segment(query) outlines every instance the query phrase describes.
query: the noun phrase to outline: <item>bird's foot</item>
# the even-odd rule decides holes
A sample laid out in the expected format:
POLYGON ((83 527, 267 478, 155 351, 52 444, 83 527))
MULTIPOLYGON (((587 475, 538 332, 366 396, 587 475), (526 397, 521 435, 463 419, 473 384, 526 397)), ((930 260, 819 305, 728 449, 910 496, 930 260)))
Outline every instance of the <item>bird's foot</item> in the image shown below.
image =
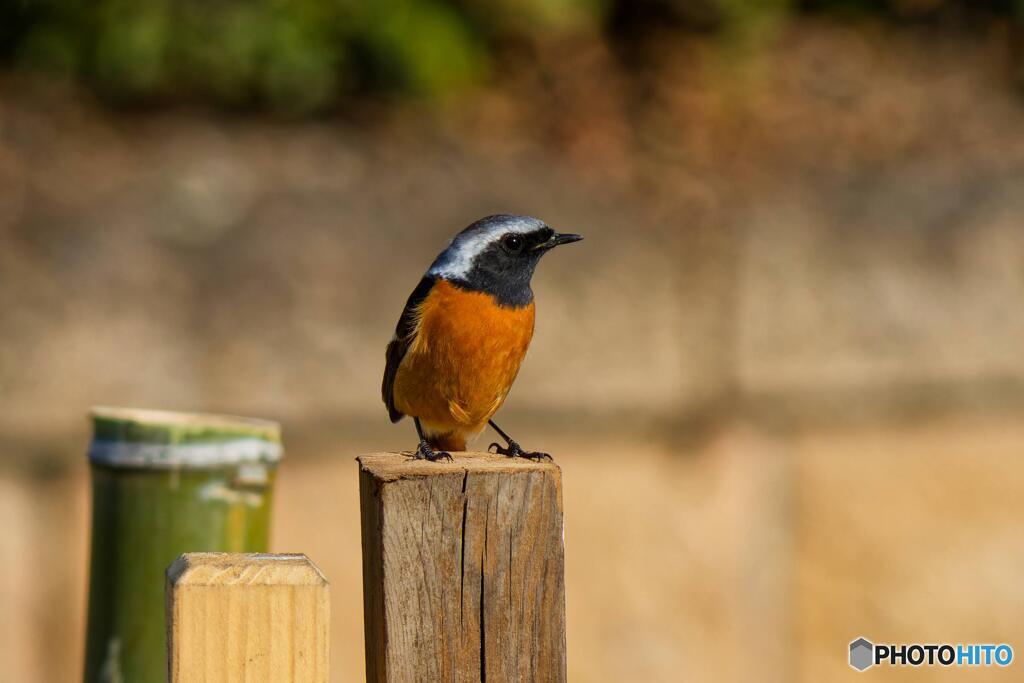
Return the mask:
POLYGON ((507 447, 503 447, 497 443, 491 443, 488 449, 489 453, 494 448, 494 453, 504 455, 508 457, 519 457, 532 460, 541 461, 552 461, 552 457, 548 453, 533 451, 524 451, 518 443, 513 440, 509 440, 507 447))
POLYGON ((414 459, 424 459, 433 462, 440 460, 452 461, 453 459, 450 453, 440 450, 436 450, 425 440, 421 440, 414 455, 414 459))

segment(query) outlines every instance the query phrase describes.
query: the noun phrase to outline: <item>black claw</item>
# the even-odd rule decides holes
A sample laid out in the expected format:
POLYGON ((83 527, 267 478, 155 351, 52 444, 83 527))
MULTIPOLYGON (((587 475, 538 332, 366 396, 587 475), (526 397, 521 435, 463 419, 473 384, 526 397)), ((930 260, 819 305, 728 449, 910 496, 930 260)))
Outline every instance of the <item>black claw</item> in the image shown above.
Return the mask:
POLYGON ((440 460, 454 461, 451 454, 445 451, 435 450, 426 440, 422 440, 419 444, 414 456, 417 459, 424 459, 433 462, 440 460))
POLYGON ((520 453, 520 457, 532 460, 541 461, 546 461, 553 462, 553 457, 549 454, 544 452, 534 451, 529 452, 524 452, 520 453))
POLYGON ((502 447, 497 443, 493 443, 489 446, 488 451, 493 447, 495 453, 511 457, 519 457, 538 461, 543 460, 552 461, 551 456, 547 453, 532 451, 524 451, 515 440, 509 440, 508 447, 502 447))

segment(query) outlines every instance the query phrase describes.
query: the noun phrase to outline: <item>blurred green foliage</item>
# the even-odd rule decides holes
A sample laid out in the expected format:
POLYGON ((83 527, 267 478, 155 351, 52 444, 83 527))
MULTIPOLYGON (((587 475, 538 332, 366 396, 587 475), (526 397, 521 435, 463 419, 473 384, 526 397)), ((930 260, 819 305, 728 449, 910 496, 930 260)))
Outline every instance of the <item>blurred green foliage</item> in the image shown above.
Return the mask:
POLYGON ((86 81, 111 100, 135 103, 187 97, 238 107, 259 106, 295 113, 315 111, 368 92, 437 97, 482 80, 490 73, 503 45, 517 45, 579 30, 617 32, 624 5, 630 16, 670 17, 678 28, 718 32, 726 44, 743 48, 755 45, 793 12, 874 13, 905 21, 963 9, 1024 19, 1024 0, 635 0, 275 0, 0 0, 0 59, 86 81))
POLYGON ((17 64, 84 79, 115 101, 142 102, 186 94, 228 105, 267 104, 273 108, 301 112, 319 109, 341 98, 369 90, 435 96, 477 81, 488 72, 497 41, 536 29, 557 31, 600 16, 602 0, 529 0, 525 2, 451 2, 441 0, 146 0, 18 0, 0 3, 0 55, 17 64))

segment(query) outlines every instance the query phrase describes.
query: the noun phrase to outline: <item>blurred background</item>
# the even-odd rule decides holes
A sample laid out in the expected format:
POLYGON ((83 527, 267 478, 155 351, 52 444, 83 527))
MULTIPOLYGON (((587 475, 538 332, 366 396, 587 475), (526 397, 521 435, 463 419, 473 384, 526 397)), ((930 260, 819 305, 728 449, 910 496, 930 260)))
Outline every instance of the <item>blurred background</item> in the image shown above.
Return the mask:
MULTIPOLYGON (((0 623, 0 668, 6 681, 76 681, 82 664, 89 515, 86 411, 94 403, 227 412, 282 420, 288 453, 279 477, 272 548, 309 553, 333 582, 333 680, 360 681, 363 666, 356 454, 413 447, 411 424, 390 425, 378 394, 385 347, 408 293, 448 238, 477 217, 496 212, 528 213, 588 239, 546 260, 535 279, 538 334, 500 422, 526 446, 550 450, 564 470, 569 664, 572 681, 838 681, 858 675, 846 666, 848 642, 1007 642, 1024 653, 1024 421, 1024 2, 1020 0, 480 0, 289 0, 0 1, 0 623)), ((868 674, 879 680, 948 680, 963 671, 880 669, 868 674)), ((975 681, 1015 678, 1015 666, 970 671, 975 681)))

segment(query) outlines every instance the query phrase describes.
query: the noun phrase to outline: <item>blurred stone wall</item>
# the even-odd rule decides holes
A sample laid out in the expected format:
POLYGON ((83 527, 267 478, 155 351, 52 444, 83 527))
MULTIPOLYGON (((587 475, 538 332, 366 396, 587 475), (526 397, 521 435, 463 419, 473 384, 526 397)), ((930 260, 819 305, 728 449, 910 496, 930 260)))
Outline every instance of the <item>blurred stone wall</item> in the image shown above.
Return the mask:
POLYGON ((581 49, 545 89, 527 77, 460 110, 392 116, 388 122, 321 121, 301 125, 181 112, 129 114, 106 111, 57 88, 7 79, 0 116, 0 433, 18 439, 80 428, 84 406, 105 403, 208 408, 306 421, 383 422, 377 396, 383 351, 405 298, 425 267, 453 233, 480 215, 504 211, 530 213, 588 238, 544 262, 537 277, 538 334, 507 411, 541 416, 633 414, 659 420, 743 405, 777 406, 802 397, 796 412, 833 401, 842 413, 865 397, 917 405, 933 392, 968 402, 1021 395, 1024 274, 1024 105, 994 77, 988 53, 972 43, 922 52, 925 37, 886 44, 857 31, 820 27, 788 36, 791 45, 743 86, 712 80, 707 56, 682 48, 657 58, 641 76, 626 81, 600 48, 581 49), (520 103, 524 92, 565 105, 544 126, 520 103), (637 78, 655 89, 629 111, 621 100, 634 93, 637 78), (591 93, 585 83, 612 84, 591 93))

